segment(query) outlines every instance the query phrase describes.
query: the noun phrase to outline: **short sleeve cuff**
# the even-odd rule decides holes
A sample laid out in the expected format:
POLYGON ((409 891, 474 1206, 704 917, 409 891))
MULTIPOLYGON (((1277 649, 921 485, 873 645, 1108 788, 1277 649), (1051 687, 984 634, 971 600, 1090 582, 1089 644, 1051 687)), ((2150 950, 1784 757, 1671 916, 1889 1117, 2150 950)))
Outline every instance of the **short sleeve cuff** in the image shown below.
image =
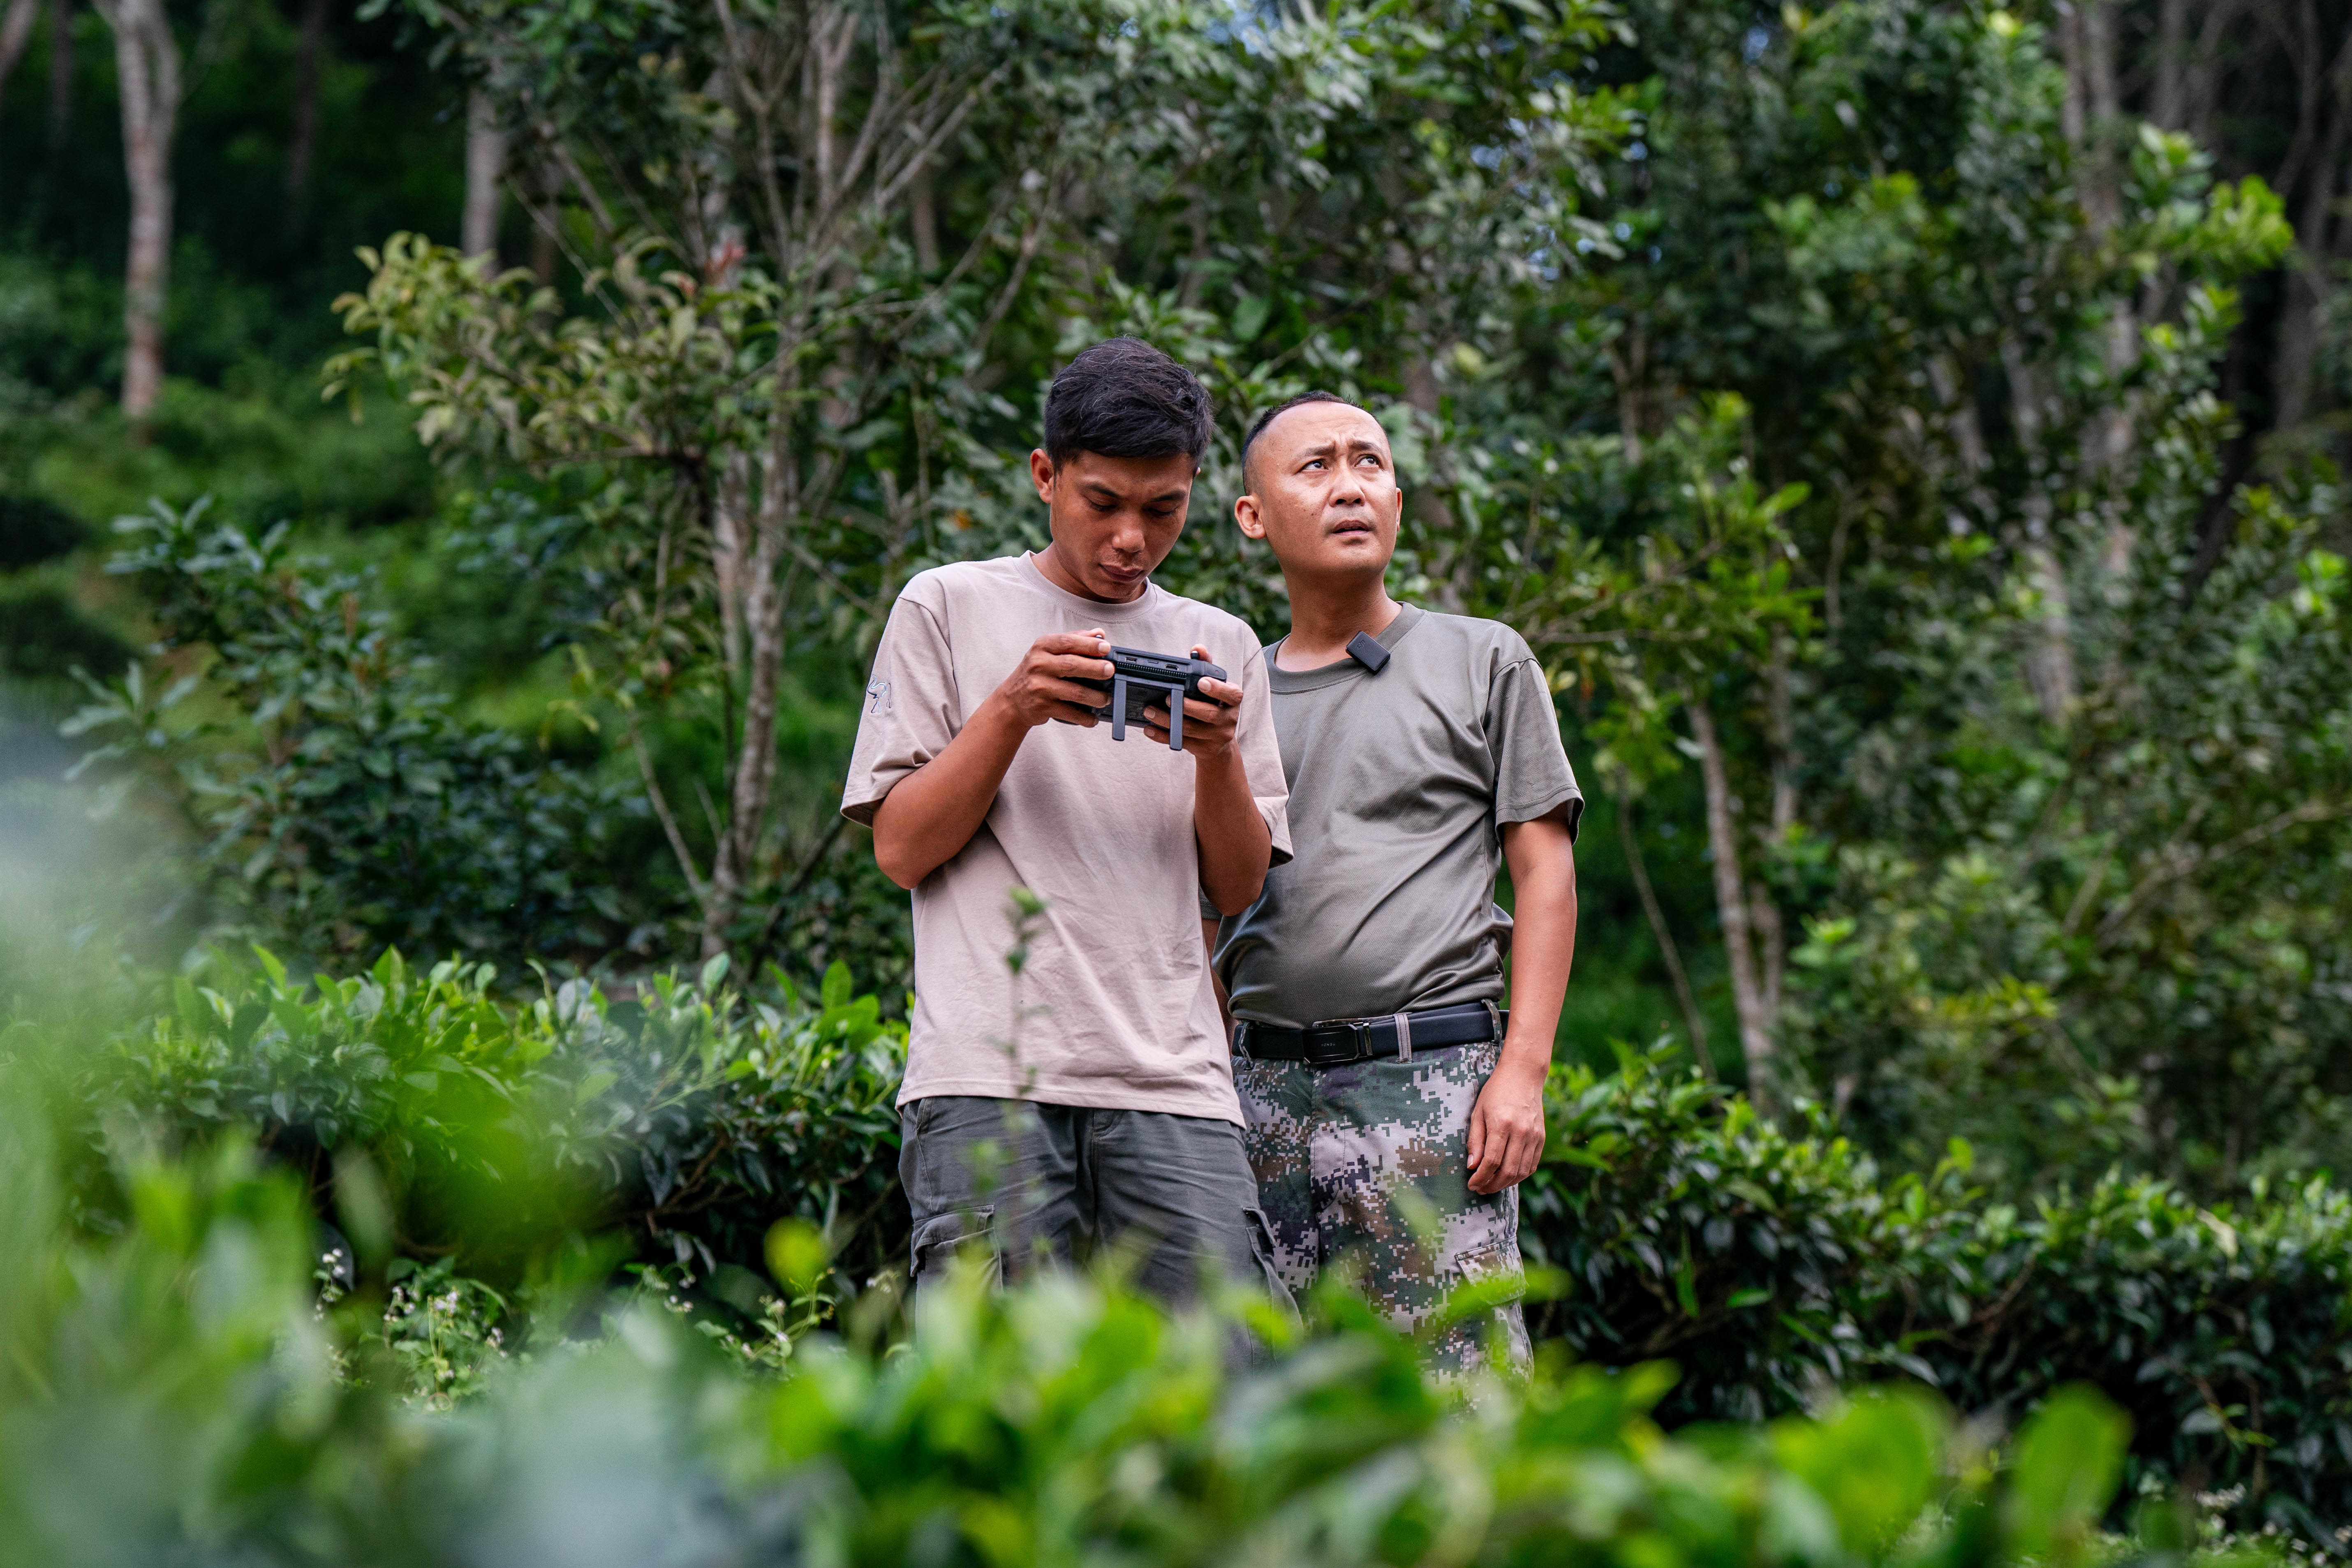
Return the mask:
POLYGON ((1287 826, 1286 808, 1262 806, 1260 810, 1269 834, 1270 845, 1269 869, 1287 863, 1294 858, 1287 826))
POLYGON ((1528 801, 1497 808, 1497 826, 1558 817, 1565 823, 1572 845, 1577 839, 1584 801, 1580 789, 1571 784, 1528 801))
POLYGON ((882 776, 870 776, 859 782, 863 786, 853 793, 845 792, 840 814, 849 821, 871 829, 880 805, 895 785, 914 770, 909 769, 882 776))

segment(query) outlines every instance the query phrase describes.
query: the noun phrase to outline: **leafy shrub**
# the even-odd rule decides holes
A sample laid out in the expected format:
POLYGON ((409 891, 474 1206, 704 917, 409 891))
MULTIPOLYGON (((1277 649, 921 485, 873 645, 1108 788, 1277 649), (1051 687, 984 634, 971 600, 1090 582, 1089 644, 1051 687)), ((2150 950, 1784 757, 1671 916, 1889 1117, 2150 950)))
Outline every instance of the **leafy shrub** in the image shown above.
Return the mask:
POLYGON ((358 579, 296 560, 283 524, 257 540, 232 525, 207 523, 204 502, 178 511, 158 501, 148 517, 120 521, 128 541, 110 569, 134 576, 149 595, 163 649, 208 648, 204 673, 170 685, 132 677, 101 687, 68 728, 111 737, 84 765, 149 762, 174 777, 173 796, 196 821, 200 861, 223 905, 223 929, 263 931, 310 956, 373 951, 392 942, 422 952, 464 951, 516 961, 534 952, 593 959, 616 944, 628 919, 596 868, 629 798, 499 730, 464 721, 425 679, 421 651, 393 636, 383 616, 363 611, 358 579), (237 718, 218 725, 184 725, 169 710, 206 683, 237 718))
POLYGON ((1933 1384, 1959 1408, 2015 1415, 2070 1382, 2095 1384, 2133 1415, 2135 1485, 2241 1489, 2247 1515, 2327 1542, 2352 1502, 2352 1197, 2318 1182, 2260 1198, 2244 1212, 2197 1206, 2164 1183, 2112 1176, 2083 1194, 2059 1194, 2023 1212, 1969 1190, 1965 1144, 1932 1173, 1889 1176, 1824 1126, 1795 1137, 1694 1078, 1669 1076, 1658 1052, 1606 1079, 1576 1068, 1557 1074, 1549 1162, 1525 1188, 1523 1240, 1531 1254, 1564 1271, 1567 1291, 1535 1321, 1581 1355, 1612 1363, 1670 1355, 1685 1374, 1664 1411, 1671 1418, 1754 1418, 1798 1407, 1825 1385, 1905 1375, 1933 1384))
MULTIPOLYGON (((0 1121, 0 1243, 16 1264, 0 1279, 0 1536, 12 1558, 61 1564, 423 1564, 1010 1563, 1409 1563, 1858 1565, 2084 1562, 2116 1473, 2124 1421, 2094 1394, 2053 1398, 2002 1457, 1958 1442, 1939 1405, 1916 1392, 1864 1395, 1813 1419, 1681 1442, 1661 1436, 1645 1415, 1669 1375, 1548 1366, 1524 1392, 1482 1377, 1465 1388, 1425 1381, 1413 1347, 1341 1299, 1328 1302, 1331 1332, 1284 1344, 1267 1369, 1236 1377, 1223 1369, 1227 1326, 1211 1314, 1171 1321, 1144 1303, 1072 1279, 994 1296, 975 1269, 923 1305, 913 1342, 889 1350, 806 1341, 781 1378, 744 1375, 658 1311, 628 1314, 615 1336, 492 1368, 483 1393, 449 1413, 403 1411, 352 1307, 319 1310, 309 1289, 310 1228, 299 1184, 232 1141, 189 1163, 141 1155, 121 1169, 132 1217, 120 1237, 89 1240, 68 1226, 38 1125, 16 1114, 0 1121)), ((2158 1510, 2145 1548, 2178 1548, 2179 1523, 2158 1510)))
POLYGON ((390 951, 364 975, 303 984, 264 950, 257 966, 175 981, 170 1007, 77 1068, 73 1093, 89 1135, 79 1186, 92 1213, 120 1213, 102 1123, 127 1106, 157 1147, 193 1149, 245 1128, 306 1184, 317 1210, 364 1231, 380 1199, 384 1244, 426 1260, 456 1251, 468 1272, 512 1281, 573 1234, 611 1232, 651 1261, 681 1265, 739 1309, 757 1310, 738 1277, 760 1268, 766 1232, 788 1215, 811 1226, 840 1277, 859 1281, 883 1269, 904 1244, 904 1205, 897 1202, 895 1091, 903 1067, 904 1026, 882 1019, 875 998, 850 996, 847 972, 837 965, 814 1000, 782 981, 771 999, 754 1002, 724 984, 725 963, 714 961, 696 982, 658 975, 621 997, 575 979, 520 1005, 498 998, 491 967, 446 962, 421 973, 390 951))
MULTIPOLYGON (((2352 1198, 2317 1184, 2265 1197, 2243 1213, 2196 1207, 2160 1184, 2114 1179, 2021 1212, 1971 1191, 1964 1147, 1933 1173, 1890 1176, 1824 1126, 1792 1135, 1696 1079, 1668 1072, 1663 1049, 1603 1078, 1579 1067, 1556 1072, 1549 1161, 1523 1191, 1523 1246, 1564 1282, 1557 1299, 1532 1308, 1533 1327, 1580 1358, 1616 1366, 1673 1360, 1682 1375, 1657 1407, 1661 1420, 1756 1422, 1808 1407, 1831 1387, 1916 1378, 1962 1409, 2015 1420, 2071 1383, 2095 1384, 2133 1417, 2132 1486, 2242 1489, 2242 1520, 2280 1522, 2315 1541, 2352 1512, 2352 1198)), ((432 1294, 461 1276, 527 1289, 568 1237, 608 1231, 655 1290, 753 1363, 903 1266, 906 1212, 896 1184, 895 1095, 904 1037, 836 968, 812 1005, 785 986, 758 1004, 727 986, 719 963, 695 983, 662 976, 623 996, 573 981, 522 1005, 500 1003, 484 969, 446 964, 422 975, 388 953, 366 977, 297 985, 274 963, 179 984, 173 1006, 83 1069, 77 1092, 88 1132, 79 1191, 100 1222, 129 1212, 99 1126, 111 1107, 131 1106, 157 1147, 196 1149, 247 1126, 354 1235, 352 1183, 380 1184, 403 1266, 434 1269, 432 1294), (781 1298, 768 1278, 771 1232, 788 1219, 800 1284, 781 1298)))

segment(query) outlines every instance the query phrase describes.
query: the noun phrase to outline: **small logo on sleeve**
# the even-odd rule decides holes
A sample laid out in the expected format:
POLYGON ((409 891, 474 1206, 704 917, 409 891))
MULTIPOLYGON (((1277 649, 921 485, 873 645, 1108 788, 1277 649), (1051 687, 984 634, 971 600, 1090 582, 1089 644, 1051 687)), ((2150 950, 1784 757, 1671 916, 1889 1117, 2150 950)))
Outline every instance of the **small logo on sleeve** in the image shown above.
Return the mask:
POLYGON ((867 699, 866 712, 869 716, 885 716, 894 712, 892 699, 892 682, 886 680, 877 680, 868 685, 866 695, 867 699))

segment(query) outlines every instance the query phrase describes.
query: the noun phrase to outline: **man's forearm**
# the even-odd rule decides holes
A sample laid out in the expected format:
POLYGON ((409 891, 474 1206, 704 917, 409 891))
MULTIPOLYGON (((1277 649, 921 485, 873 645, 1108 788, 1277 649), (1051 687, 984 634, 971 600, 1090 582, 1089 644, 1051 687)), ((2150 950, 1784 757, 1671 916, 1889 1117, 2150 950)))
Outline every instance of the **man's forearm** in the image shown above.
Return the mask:
POLYGON ((1251 792, 1239 755, 1231 750, 1196 760, 1194 817, 1202 888, 1212 904, 1224 914, 1238 914, 1255 900, 1263 888, 1271 856, 1271 836, 1251 792))
POLYGON ((1564 826, 1555 821, 1520 825, 1507 832, 1506 851, 1513 879, 1514 931, 1511 950, 1510 1018, 1502 1061, 1540 1077, 1548 1068, 1572 963, 1578 905, 1572 850, 1564 826))
POLYGON ((992 696, 975 711, 971 720, 934 759, 896 784, 880 804, 874 824, 877 865, 898 885, 909 890, 964 847, 979 829, 1027 731, 1008 705, 992 696))
POLYGON ((1511 949, 1510 1019, 1499 1058, 1473 1110, 1467 1146, 1471 1191, 1482 1194, 1497 1193, 1526 1179, 1538 1166, 1546 1140, 1544 1089, 1573 952, 1576 904, 1572 844, 1564 823, 1556 818, 1504 826, 1503 847, 1514 889, 1515 926, 1511 949))

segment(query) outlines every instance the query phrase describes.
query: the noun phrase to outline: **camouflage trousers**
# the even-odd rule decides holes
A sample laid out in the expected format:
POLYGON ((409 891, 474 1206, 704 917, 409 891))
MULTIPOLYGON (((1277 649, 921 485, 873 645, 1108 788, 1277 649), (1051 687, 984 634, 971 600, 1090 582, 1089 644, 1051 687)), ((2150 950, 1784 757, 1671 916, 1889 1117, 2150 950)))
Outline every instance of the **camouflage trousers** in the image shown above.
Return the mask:
MULTIPOLYGON (((1468 1188, 1467 1136, 1473 1108, 1501 1052, 1498 1041, 1433 1050, 1402 1064, 1391 1058, 1328 1068, 1235 1058, 1234 1067, 1245 1123, 1244 1143, 1273 1240, 1276 1270, 1293 1292, 1303 1292, 1324 1269, 1343 1268, 1396 1327, 1419 1331, 1458 1287, 1472 1281, 1525 1281, 1517 1241, 1518 1192, 1476 1194, 1468 1188)), ((1530 1358, 1524 1320, 1516 1295, 1508 1303, 1447 1326, 1430 1341, 1431 1358, 1439 1366, 1465 1372, 1484 1362, 1488 1341, 1498 1338, 1511 1364, 1525 1368, 1530 1358)))

